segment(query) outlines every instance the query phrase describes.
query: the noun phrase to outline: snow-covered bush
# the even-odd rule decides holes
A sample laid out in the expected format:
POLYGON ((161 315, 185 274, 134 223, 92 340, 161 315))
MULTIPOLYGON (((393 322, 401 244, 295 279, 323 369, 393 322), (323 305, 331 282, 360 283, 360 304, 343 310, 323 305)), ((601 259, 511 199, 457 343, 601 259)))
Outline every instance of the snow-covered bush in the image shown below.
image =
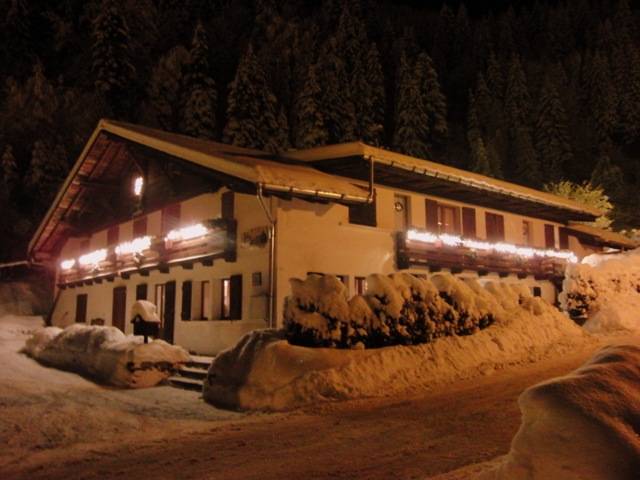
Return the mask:
POLYGON ((171 345, 161 340, 154 340, 147 344, 142 343, 142 337, 126 335, 114 327, 92 326, 81 324, 74 324, 62 330, 55 327, 49 327, 35 332, 25 345, 24 351, 38 361, 56 368, 77 372, 103 383, 121 387, 137 388, 153 386, 169 376, 181 364, 190 361, 190 356, 183 348, 171 345))
POLYGON ((398 273, 390 275, 372 274, 367 279, 367 290, 364 296, 355 296, 348 300, 346 288, 340 280, 333 276, 310 275, 305 280, 291 279, 292 295, 286 299, 284 322, 287 339, 293 344, 309 346, 348 348, 377 347, 400 344, 404 345, 425 343, 442 336, 472 334, 494 322, 495 309, 501 306, 494 296, 472 280, 461 280, 449 274, 436 275, 431 279, 417 277, 407 273, 398 273))
POLYGON ((562 292, 559 298, 562 307, 572 318, 586 320, 585 328, 591 331, 630 330, 640 330, 640 318, 637 314, 640 309, 640 249, 618 254, 595 254, 584 258, 581 264, 571 264, 567 266, 562 292))

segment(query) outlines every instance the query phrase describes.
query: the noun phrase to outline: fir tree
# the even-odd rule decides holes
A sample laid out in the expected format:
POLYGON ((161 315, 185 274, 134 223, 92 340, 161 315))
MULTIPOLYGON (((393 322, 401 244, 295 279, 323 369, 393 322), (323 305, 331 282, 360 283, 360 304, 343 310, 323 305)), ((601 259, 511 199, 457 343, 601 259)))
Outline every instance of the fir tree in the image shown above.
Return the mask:
POLYGON ((529 129, 523 125, 515 128, 511 142, 510 155, 514 162, 514 176, 517 181, 535 187, 541 186, 542 180, 542 175, 539 162, 534 148, 529 129))
POLYGON ((308 148, 328 144, 328 133, 325 126, 324 116, 320 108, 320 102, 322 90, 319 86, 314 65, 310 65, 307 74, 306 80, 302 90, 295 104, 295 116, 296 120, 293 138, 295 148, 308 148))
POLYGON ((471 91, 469 94, 469 105, 467 119, 467 139, 471 156, 471 161, 470 163, 472 171, 486 175, 492 175, 491 167, 480 128, 475 103, 475 99, 471 91))
POLYGON ((429 144, 436 144, 441 146, 445 144, 448 131, 447 120, 447 108, 445 96, 442 92, 435 69, 430 57, 425 53, 421 53, 416 60, 416 73, 419 77, 421 82, 421 93, 423 96, 423 102, 424 108, 428 116, 428 120, 429 144))
POLYGON ((608 142, 618 122, 617 109, 618 104, 617 95, 613 84, 610 67, 606 57, 598 51, 591 57, 587 75, 588 103, 592 121, 595 127, 597 136, 601 145, 608 142))
POLYGON ((398 77, 398 86, 394 141, 394 148, 401 153, 421 158, 428 158, 430 153, 427 141, 428 135, 429 118, 423 102, 421 78, 414 67, 404 54, 401 56, 398 77))
POLYGON ((44 203, 50 200, 58 185, 63 179, 68 167, 66 151, 62 145, 56 144, 53 146, 49 143, 39 139, 34 142, 32 149, 30 164, 26 179, 27 185, 35 189, 37 193, 38 200, 44 203))
POLYGON ((526 78, 519 57, 515 55, 511 58, 509 69, 505 94, 505 113, 510 125, 517 127, 527 125, 529 120, 530 104, 530 98, 526 78))
POLYGON ((99 13, 93 22, 93 41, 92 52, 93 62, 92 67, 95 79, 94 83, 97 91, 101 93, 116 116, 128 118, 132 110, 134 99, 133 83, 135 75, 135 68, 132 63, 131 42, 129 30, 125 19, 119 7, 119 3, 114 0, 103 0, 99 13))
POLYGON ((210 76, 208 43, 204 26, 199 22, 196 27, 190 52, 185 83, 185 100, 183 116, 183 128, 185 133, 198 138, 211 139, 215 138, 216 119, 215 117, 217 98, 215 82, 210 76))
POLYGON ((620 136, 624 143, 630 144, 640 138, 640 55, 637 48, 631 42, 627 42, 615 51, 616 55, 615 64, 619 65, 616 81, 618 96, 618 121, 620 136))
POLYGON ((224 130, 224 141, 230 144, 274 152, 286 147, 286 137, 288 128, 285 124, 285 118, 278 106, 276 98, 268 87, 264 72, 253 51, 253 47, 249 44, 238 66, 235 77, 230 86, 228 101, 227 116, 228 120, 224 130))
POLYGON ((504 74, 500 64, 497 59, 495 52, 491 51, 487 60, 486 77, 487 85, 494 97, 500 99, 504 98, 505 88, 506 83, 504 74))
POLYGON ((334 143, 340 143, 352 141, 356 139, 357 124, 355 108, 352 98, 350 84, 345 64, 338 52, 338 43, 335 37, 330 37, 322 49, 318 62, 318 74, 323 91, 321 108, 324 113, 326 125, 329 133, 329 142, 334 143))
POLYGON ((17 161, 13 153, 13 149, 11 145, 7 145, 2 155, 1 160, 2 177, 7 194, 14 188, 19 177, 17 161))
POLYGON ((565 167, 572 163, 573 156, 567 133, 567 121, 565 111, 551 76, 548 74, 540 95, 536 122, 535 139, 536 150, 543 164, 544 178, 550 181, 556 182, 564 178, 565 167))
POLYGON ((169 51, 166 55, 162 57, 152 71, 148 93, 151 106, 158 123, 165 131, 177 131, 181 122, 182 114, 182 101, 186 66, 189 60, 189 53, 183 46, 177 46, 169 51))
POLYGON ((382 67, 379 60, 378 51, 375 44, 372 44, 364 61, 359 63, 352 77, 351 90, 354 98, 359 100, 353 104, 357 121, 357 134, 364 142, 374 145, 378 145, 382 142, 385 97, 382 67))

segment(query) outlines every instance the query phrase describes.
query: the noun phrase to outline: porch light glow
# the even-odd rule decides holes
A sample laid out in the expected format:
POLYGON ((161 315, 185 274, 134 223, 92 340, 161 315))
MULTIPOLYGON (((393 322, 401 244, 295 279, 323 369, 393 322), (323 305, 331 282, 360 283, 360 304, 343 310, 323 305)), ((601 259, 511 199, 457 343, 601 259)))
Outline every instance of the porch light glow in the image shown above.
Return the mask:
POLYGON ((134 181, 134 194, 137 196, 141 196, 144 184, 144 180, 142 176, 137 176, 134 181))
POLYGON ((151 243, 151 236, 146 236, 142 237, 136 238, 130 241, 121 243, 115 248, 115 252, 118 256, 122 256, 132 254, 139 254, 146 250, 150 249, 151 243))
POLYGON ((60 266, 62 270, 69 270, 74 267, 75 263, 76 263, 75 259, 67 259, 69 260, 64 260, 60 262, 60 266))
POLYGON ((206 235, 209 231, 204 225, 199 223, 181 228, 172 230, 166 235, 165 239, 171 241, 180 241, 189 240, 200 237, 206 235))
POLYGON ((433 233, 414 230, 407 231, 407 240, 429 243, 435 243, 440 242, 445 245, 455 247, 465 247, 470 249, 486 251, 494 251, 500 253, 515 255, 526 258, 540 257, 555 258, 565 260, 575 264, 578 260, 575 254, 569 251, 559 251, 548 249, 537 249, 529 247, 520 247, 515 245, 502 242, 494 243, 463 238, 457 235, 445 234, 438 235, 433 233))
POLYGON ((89 266, 94 267, 99 263, 107 259, 107 249, 100 249, 83 255, 78 258, 78 262, 81 266, 85 267, 89 266))

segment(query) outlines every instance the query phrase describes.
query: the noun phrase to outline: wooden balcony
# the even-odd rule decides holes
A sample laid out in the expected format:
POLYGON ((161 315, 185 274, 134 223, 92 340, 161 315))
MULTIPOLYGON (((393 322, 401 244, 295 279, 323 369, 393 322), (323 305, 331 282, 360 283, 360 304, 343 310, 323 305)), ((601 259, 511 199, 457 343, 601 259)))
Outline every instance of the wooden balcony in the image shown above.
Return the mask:
POLYGON ((465 270, 474 271, 481 275, 496 273, 502 276, 513 274, 521 278, 531 275, 538 280, 546 280, 558 281, 563 278, 567 259, 538 255, 529 258, 518 255, 486 250, 468 248, 462 245, 452 246, 437 241, 433 243, 407 239, 407 232, 396 232, 396 261, 398 269, 405 269, 415 267, 425 267, 432 271, 448 269, 453 273, 459 273, 465 270))
POLYGON ((127 279, 131 274, 136 273, 146 277, 153 269, 167 274, 171 266, 180 265, 184 268, 192 268, 195 263, 200 263, 211 266, 216 258, 231 262, 236 261, 237 249, 237 222, 233 219, 213 219, 202 223, 206 228, 206 233, 195 238, 174 240, 169 240, 164 237, 152 237, 148 248, 141 252, 124 254, 117 254, 114 247, 108 248, 106 258, 98 263, 88 266, 81 266, 76 259, 74 267, 66 270, 61 268, 58 278, 58 284, 60 288, 73 287, 114 280, 118 276, 127 279))

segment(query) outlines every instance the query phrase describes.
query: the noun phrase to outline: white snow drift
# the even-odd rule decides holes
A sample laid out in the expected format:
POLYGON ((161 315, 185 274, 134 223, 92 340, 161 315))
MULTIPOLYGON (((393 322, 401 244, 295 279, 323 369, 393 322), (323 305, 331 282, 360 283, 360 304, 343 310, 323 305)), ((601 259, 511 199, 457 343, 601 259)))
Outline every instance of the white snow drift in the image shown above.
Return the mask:
POLYGON ((169 376, 174 369, 190 360, 190 356, 183 348, 171 345, 161 340, 154 340, 147 344, 142 343, 142 337, 128 336, 115 327, 89 326, 82 324, 74 324, 62 330, 56 327, 49 327, 36 331, 26 342, 24 351, 40 362, 58 368, 77 372, 88 376, 100 382, 120 387, 139 388, 154 386, 169 376))
MULTIPOLYGON (((219 354, 211 365, 204 387, 204 399, 217 406, 239 409, 287 410, 311 402, 385 395, 432 386, 436 384, 489 373, 508 364, 534 361, 549 354, 570 350, 589 340, 588 336, 568 318, 540 298, 533 298, 526 288, 502 283, 490 283, 483 287, 473 280, 463 280, 448 276, 435 284, 456 298, 456 302, 475 317, 489 310, 495 317, 494 324, 472 335, 443 337, 422 345, 350 350, 329 348, 310 348, 292 345, 283 339, 283 333, 270 330, 253 332, 247 335, 234 347, 219 354)), ((398 306, 390 301, 385 307, 391 315, 398 306)), ((397 282, 384 282, 386 290, 392 289, 397 282)), ((363 304, 349 312, 368 311, 363 304)), ((307 292, 308 298, 317 298, 312 292, 307 292)), ((396 297, 390 292, 386 292, 389 298, 396 297)))
POLYGON ((581 264, 572 264, 568 266, 563 284, 563 291, 560 295, 560 301, 564 310, 574 317, 583 317, 586 321, 583 327, 589 331, 604 333, 619 330, 640 330, 640 260, 640 249, 616 254, 596 254, 585 257, 581 264))
POLYGON ((547 480, 551 479, 574 480, 584 479, 595 480, 633 480, 638 478, 640 465, 640 345, 618 345, 604 348, 584 365, 568 375, 541 383, 526 390, 518 400, 522 413, 522 424, 512 443, 511 451, 502 466, 490 473, 479 476, 476 480, 547 480))

